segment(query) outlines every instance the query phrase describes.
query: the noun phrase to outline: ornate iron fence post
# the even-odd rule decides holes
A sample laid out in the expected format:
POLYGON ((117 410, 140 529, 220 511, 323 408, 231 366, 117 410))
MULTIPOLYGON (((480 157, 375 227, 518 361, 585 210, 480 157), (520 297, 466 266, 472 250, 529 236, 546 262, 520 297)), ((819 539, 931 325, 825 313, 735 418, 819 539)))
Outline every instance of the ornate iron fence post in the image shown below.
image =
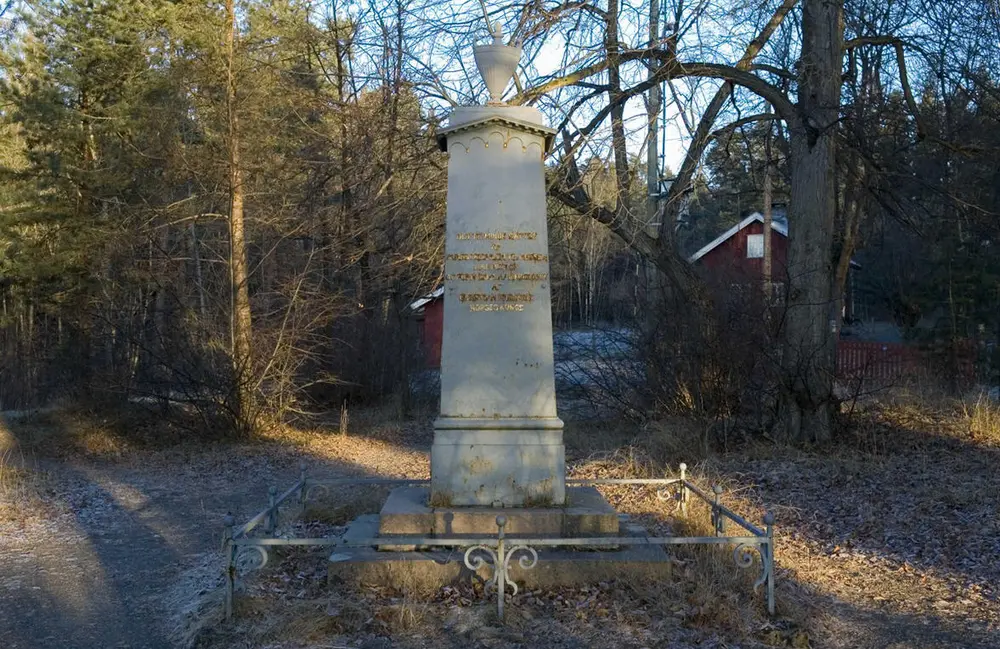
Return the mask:
POLYGON ((506 571, 507 565, 505 553, 505 527, 507 520, 504 515, 499 515, 495 518, 498 529, 498 535, 497 556, 495 568, 496 573, 498 601, 497 605, 498 619, 502 623, 504 619, 504 605, 507 576, 506 571))
POLYGON ((768 612, 770 616, 775 614, 775 605, 774 584, 775 580, 774 571, 774 542, 773 527, 775 520, 774 514, 768 511, 762 519, 766 526, 767 546, 766 556, 764 559, 766 563, 765 570, 767 571, 766 592, 768 612))
POLYGON ((679 494, 681 511, 683 515, 687 515, 688 490, 686 480, 686 475, 687 467, 686 463, 680 463, 679 467, 680 473, 680 487, 679 494))
POLYGON ((723 488, 717 484, 713 486, 714 501, 713 501, 711 518, 716 537, 723 536, 725 525, 725 518, 722 514, 720 507, 723 488))
POLYGON ((269 533, 273 533, 277 525, 277 509, 276 505, 277 487, 273 485, 268 488, 268 504, 269 510, 267 520, 267 527, 266 531, 269 533))
POLYGON ((232 515, 227 513, 224 518, 223 522, 224 526, 222 538, 222 549, 226 564, 224 577, 225 583, 224 604, 226 621, 231 620, 233 615, 233 604, 235 580, 235 563, 236 547, 233 542, 233 529, 235 521, 232 515))
POLYGON ((464 554, 464 564, 475 573, 487 565, 492 566, 492 575, 486 583, 486 591, 494 589, 498 598, 497 609, 499 621, 503 623, 506 588, 510 583, 512 596, 516 596, 519 589, 517 583, 509 578, 510 562, 513 557, 520 555, 517 561, 519 567, 523 570, 530 570, 538 564, 538 553, 533 547, 515 544, 508 549, 505 536, 506 517, 500 514, 496 519, 498 531, 495 549, 492 544, 468 546, 464 554))

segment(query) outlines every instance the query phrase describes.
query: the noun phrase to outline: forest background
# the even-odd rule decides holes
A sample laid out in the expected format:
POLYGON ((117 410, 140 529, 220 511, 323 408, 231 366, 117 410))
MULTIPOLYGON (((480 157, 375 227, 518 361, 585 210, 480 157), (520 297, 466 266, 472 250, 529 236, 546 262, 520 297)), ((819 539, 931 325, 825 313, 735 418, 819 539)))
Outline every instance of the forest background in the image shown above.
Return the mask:
POLYGON ((923 1, 660 0, 498 3, 381 0, 349 4, 292 0, 203 3, 187 1, 33 0, 0 5, 0 407, 23 410, 66 398, 100 408, 139 402, 204 433, 248 435, 269 422, 393 398, 404 415, 413 409, 413 376, 422 368, 411 302, 440 285, 442 272, 446 160, 432 138, 451 106, 484 101, 484 90, 469 67, 472 43, 486 40, 484 10, 525 50, 510 102, 536 104, 559 131, 547 166, 554 317, 562 329, 600 327, 624 333, 643 367, 628 387, 618 380, 605 386, 626 415, 649 418, 673 411, 742 423, 756 432, 781 428, 792 442, 829 438, 837 408, 834 356, 848 262, 859 261, 861 290, 872 317, 892 322, 914 343, 942 348, 939 379, 958 388, 949 359, 971 343, 977 351, 979 380, 996 381, 995 349, 1000 330, 1000 10, 994 0, 923 1), (790 262, 780 314, 762 313, 714 294, 685 258, 743 216, 773 203, 789 204, 790 262), (674 171, 661 160, 668 130, 688 147, 674 171))

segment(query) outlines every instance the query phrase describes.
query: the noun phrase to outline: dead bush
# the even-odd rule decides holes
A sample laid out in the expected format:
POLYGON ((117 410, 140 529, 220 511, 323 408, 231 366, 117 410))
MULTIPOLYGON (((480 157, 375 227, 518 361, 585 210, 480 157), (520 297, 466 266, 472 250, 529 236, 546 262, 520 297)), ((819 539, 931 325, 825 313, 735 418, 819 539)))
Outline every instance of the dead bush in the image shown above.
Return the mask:
POLYGON ((973 404, 965 406, 965 416, 968 420, 970 436, 977 442, 1000 447, 1000 403, 992 398, 986 393, 980 393, 973 404))
POLYGON ((22 521, 28 517, 44 515, 47 510, 47 503, 44 497, 46 474, 26 467, 25 458, 13 449, 0 450, 0 521, 22 521))
POLYGON ((703 299, 697 304, 679 303, 667 297, 646 302, 633 319, 620 322, 614 326, 557 335, 556 358, 557 386, 560 390, 564 411, 584 419, 624 418, 642 424, 666 418, 693 418, 702 423, 697 444, 700 456, 715 448, 725 448, 754 434, 769 431, 775 421, 778 403, 780 358, 776 341, 781 314, 753 290, 735 295, 725 294, 703 299))

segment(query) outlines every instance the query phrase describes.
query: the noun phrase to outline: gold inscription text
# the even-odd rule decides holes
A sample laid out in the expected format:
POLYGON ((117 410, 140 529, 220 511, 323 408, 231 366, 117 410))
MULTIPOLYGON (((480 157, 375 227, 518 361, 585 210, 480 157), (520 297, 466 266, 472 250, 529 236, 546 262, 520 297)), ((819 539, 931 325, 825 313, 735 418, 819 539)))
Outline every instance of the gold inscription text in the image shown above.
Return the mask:
POLYGON ((499 302, 504 303, 511 302, 532 302, 534 297, 532 293, 461 293, 459 297, 461 302, 499 302))
POLYGON ((456 240, 518 240, 522 239, 533 240, 537 239, 537 232, 499 231, 501 232, 461 232, 456 234, 456 240))
POLYGON ((518 261, 537 262, 548 262, 548 256, 543 254, 535 253, 524 253, 519 255, 515 253, 451 253, 446 256, 447 261, 469 261, 514 262, 518 261))
POLYGON ((524 312, 524 304, 513 304, 509 303, 499 304, 493 304, 489 303, 485 304, 481 303, 470 304, 469 309, 470 312, 524 312))
POLYGON ((545 281, 548 276, 544 273, 477 273, 455 273, 445 275, 445 281, 476 281, 491 282, 514 281, 545 281))

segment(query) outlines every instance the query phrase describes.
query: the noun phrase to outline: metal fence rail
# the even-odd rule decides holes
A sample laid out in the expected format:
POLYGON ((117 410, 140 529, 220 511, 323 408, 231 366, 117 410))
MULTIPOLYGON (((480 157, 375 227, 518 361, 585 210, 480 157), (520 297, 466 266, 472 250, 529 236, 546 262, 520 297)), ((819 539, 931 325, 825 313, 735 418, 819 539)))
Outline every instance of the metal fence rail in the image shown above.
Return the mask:
POLYGON ((491 573, 486 586, 496 593, 498 616, 503 619, 504 597, 508 584, 516 596, 519 587, 509 577, 510 561, 517 554, 520 568, 527 570, 535 567, 539 560, 536 548, 621 546, 732 545, 735 566, 746 569, 753 565, 753 551, 760 556, 761 572, 754 584, 755 593, 764 585, 768 613, 774 615, 774 516, 768 511, 763 518, 763 527, 755 525, 721 504, 722 488, 716 485, 710 495, 686 478, 687 465, 681 463, 679 478, 613 479, 566 479, 569 485, 619 485, 655 487, 658 500, 671 501, 686 515, 691 494, 710 505, 715 537, 584 537, 580 538, 536 537, 506 539, 506 517, 502 514, 496 517, 497 535, 477 538, 400 536, 345 539, 341 536, 310 538, 280 538, 273 535, 277 527, 281 507, 293 500, 300 510, 318 494, 329 494, 332 487, 366 485, 379 486, 429 485, 426 479, 340 478, 319 480, 309 478, 302 465, 299 480, 279 496, 274 485, 268 490, 268 506, 236 530, 232 515, 225 516, 222 547, 225 558, 225 617, 231 619, 239 559, 250 558, 249 569, 262 569, 269 561, 269 547, 284 546, 368 547, 388 544, 433 547, 464 548, 463 562, 473 572, 489 566, 491 573), (747 534, 725 536, 727 520, 747 534), (268 536, 252 537, 250 533, 262 526, 268 536))

